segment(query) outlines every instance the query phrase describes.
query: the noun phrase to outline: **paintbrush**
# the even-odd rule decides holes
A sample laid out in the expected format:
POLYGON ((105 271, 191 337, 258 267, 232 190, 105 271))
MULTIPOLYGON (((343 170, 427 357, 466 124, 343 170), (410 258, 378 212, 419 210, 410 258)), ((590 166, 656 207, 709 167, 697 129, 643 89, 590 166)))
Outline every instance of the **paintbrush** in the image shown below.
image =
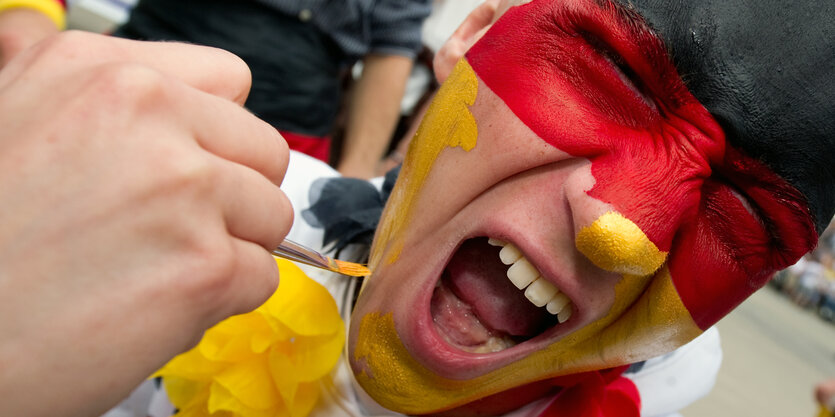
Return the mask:
POLYGON ((286 239, 276 248, 270 252, 276 256, 286 259, 349 276, 356 277, 361 277, 370 275, 370 271, 366 266, 356 263, 338 260, 324 255, 314 250, 287 239, 286 239))

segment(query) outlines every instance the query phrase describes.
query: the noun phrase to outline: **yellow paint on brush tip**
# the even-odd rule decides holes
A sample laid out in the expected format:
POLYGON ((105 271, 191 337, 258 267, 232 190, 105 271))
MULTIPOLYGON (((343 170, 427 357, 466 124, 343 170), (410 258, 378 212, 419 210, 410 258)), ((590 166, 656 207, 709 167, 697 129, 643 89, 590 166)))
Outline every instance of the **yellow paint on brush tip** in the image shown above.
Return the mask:
POLYGON ((333 259, 333 260, 336 265, 336 272, 341 274, 350 276, 355 277, 363 277, 372 274, 369 268, 361 264, 350 262, 333 259))
POLYGON ((624 274, 644 276, 654 273, 662 266, 667 256, 667 252, 660 251, 655 245, 637 225, 620 214, 613 212, 607 212, 590 225, 585 227, 578 233, 575 243, 578 250, 599 267, 608 271, 624 274))

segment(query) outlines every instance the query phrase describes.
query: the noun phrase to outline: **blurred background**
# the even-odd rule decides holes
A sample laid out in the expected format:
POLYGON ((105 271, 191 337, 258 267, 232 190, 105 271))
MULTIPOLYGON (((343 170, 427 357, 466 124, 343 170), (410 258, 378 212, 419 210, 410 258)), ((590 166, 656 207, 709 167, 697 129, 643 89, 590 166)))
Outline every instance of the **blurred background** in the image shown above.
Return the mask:
POLYGON ((131 8, 136 4, 137 0, 68 0, 68 13, 67 18, 68 28, 92 31, 102 33, 108 32, 117 25, 127 20, 128 14, 131 8))
POLYGON ((723 362, 716 385, 710 394, 683 411, 684 417, 739 416, 778 417, 817 416, 818 408, 813 397, 814 384, 826 379, 835 378, 835 272, 832 267, 835 256, 835 227, 831 224, 821 238, 817 249, 803 258, 795 265, 777 274, 773 280, 718 323, 724 356, 723 362))

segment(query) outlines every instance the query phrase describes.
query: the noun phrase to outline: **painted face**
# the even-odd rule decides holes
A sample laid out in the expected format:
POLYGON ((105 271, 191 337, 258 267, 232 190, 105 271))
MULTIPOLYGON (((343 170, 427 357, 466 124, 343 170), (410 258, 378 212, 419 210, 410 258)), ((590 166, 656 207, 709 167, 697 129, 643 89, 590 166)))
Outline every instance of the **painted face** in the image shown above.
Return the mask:
POLYGON ((370 265, 374 271, 355 306, 349 340, 349 358, 358 381, 380 404, 402 413, 425 414, 445 410, 518 387, 558 376, 627 364, 666 352, 691 340, 766 282, 773 271, 787 265, 814 245, 816 233, 799 193, 764 166, 726 144, 722 129, 682 83, 661 42, 636 14, 613 4, 593 0, 537 1, 510 8, 456 66, 437 96, 416 135, 376 235, 370 265))

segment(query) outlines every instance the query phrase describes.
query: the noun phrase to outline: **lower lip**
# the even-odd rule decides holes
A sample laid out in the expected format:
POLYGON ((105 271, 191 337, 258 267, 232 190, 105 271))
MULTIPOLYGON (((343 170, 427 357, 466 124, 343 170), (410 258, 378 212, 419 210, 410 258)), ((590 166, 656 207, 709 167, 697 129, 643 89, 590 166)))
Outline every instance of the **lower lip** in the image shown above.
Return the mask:
POLYGON ((440 334, 431 314, 431 301, 435 287, 440 279, 451 258, 463 242, 474 237, 483 236, 505 236, 505 234, 493 230, 492 233, 479 233, 472 236, 465 236, 442 258, 438 259, 437 264, 425 269, 426 276, 435 277, 430 281, 426 281, 422 290, 412 301, 421 308, 415 311, 405 313, 407 320, 401 321, 405 326, 397 326, 403 331, 400 336, 406 348, 416 360, 428 370, 441 377, 458 380, 475 378, 505 367, 554 342, 558 335, 568 333, 571 328, 557 325, 530 339, 500 351, 481 353, 476 353, 463 350, 452 345, 440 334))
POLYGON ((451 345, 440 335, 432 317, 430 304, 434 289, 449 259, 445 259, 439 268, 433 268, 436 278, 428 288, 428 292, 424 290, 416 301, 421 307, 420 311, 411 322, 406 334, 401 336, 406 347, 412 354, 415 359, 430 371, 442 377, 459 380, 477 377, 512 362, 521 354, 525 354, 515 346, 502 351, 486 353, 474 353, 461 350, 451 345))

